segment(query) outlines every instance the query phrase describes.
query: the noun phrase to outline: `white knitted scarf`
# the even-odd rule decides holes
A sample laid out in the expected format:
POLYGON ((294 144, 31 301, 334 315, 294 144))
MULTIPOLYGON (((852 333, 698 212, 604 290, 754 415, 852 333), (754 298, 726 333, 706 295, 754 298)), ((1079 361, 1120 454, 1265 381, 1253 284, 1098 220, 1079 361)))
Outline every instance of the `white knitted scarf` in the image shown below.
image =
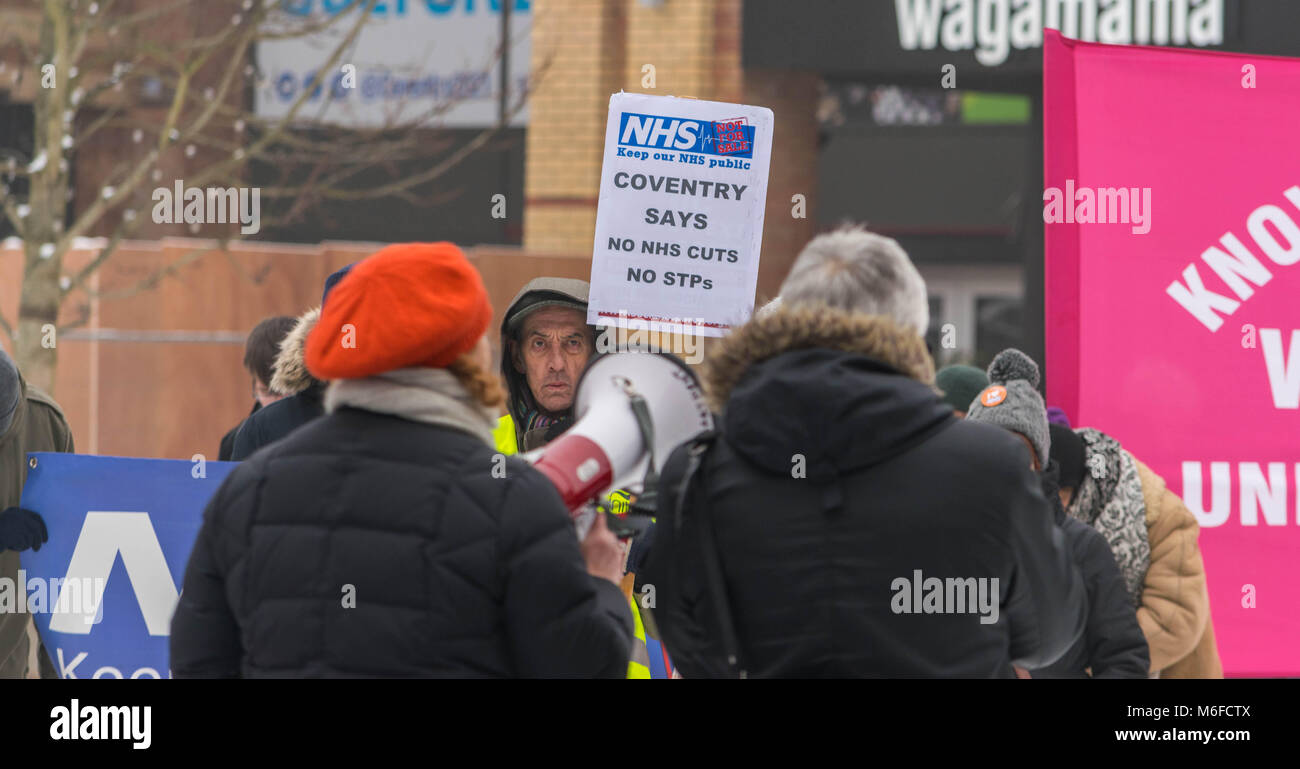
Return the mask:
POLYGON ((337 380, 330 383, 325 395, 324 404, 327 413, 344 406, 401 417, 408 420, 448 427, 474 435, 489 445, 494 445, 492 431, 497 421, 495 409, 479 404, 453 374, 445 369, 412 367, 394 370, 366 378, 337 380))

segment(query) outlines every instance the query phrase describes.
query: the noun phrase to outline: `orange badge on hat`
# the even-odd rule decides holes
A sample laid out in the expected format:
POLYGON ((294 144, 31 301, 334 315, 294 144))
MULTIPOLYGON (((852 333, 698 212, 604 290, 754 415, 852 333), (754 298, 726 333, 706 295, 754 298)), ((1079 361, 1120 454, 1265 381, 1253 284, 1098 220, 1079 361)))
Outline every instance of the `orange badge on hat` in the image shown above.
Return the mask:
POLYGON ((1005 399, 1007 395, 1007 389, 1003 386, 995 385, 989 387, 984 390, 980 397, 981 404, 986 407, 994 407, 1000 405, 1005 399))

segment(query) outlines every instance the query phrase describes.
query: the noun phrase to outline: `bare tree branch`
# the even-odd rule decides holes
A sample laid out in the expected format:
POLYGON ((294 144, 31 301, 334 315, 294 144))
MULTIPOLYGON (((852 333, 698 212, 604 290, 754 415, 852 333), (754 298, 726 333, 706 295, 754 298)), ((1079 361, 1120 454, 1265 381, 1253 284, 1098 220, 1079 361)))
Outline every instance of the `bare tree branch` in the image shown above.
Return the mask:
MULTIPOLYGON (((32 323, 47 321, 69 295, 80 291, 91 300, 124 299, 152 288, 209 253, 219 250, 246 281, 261 281, 230 252, 229 242, 242 240, 237 225, 217 236, 217 245, 196 248, 124 288, 91 290, 91 280, 142 222, 128 207, 141 206, 152 178, 184 148, 187 159, 200 147, 205 159, 196 169, 186 162, 186 185, 200 188, 215 183, 236 187, 246 180, 250 162, 263 163, 277 179, 258 188, 269 199, 290 198, 288 208, 260 215, 261 230, 299 218, 322 202, 390 198, 416 206, 437 204, 461 192, 443 185, 429 191, 430 184, 502 135, 526 102, 531 88, 522 88, 507 116, 455 148, 437 122, 472 94, 441 99, 410 114, 399 104, 380 124, 346 128, 322 124, 322 118, 341 95, 330 76, 358 40, 379 0, 353 0, 344 11, 298 19, 260 0, 217 29, 210 8, 234 8, 218 1, 199 12, 192 0, 160 1, 143 10, 117 14, 116 0, 100 0, 95 14, 73 8, 64 0, 39 0, 42 17, 37 54, 20 31, 12 34, 30 62, 55 64, 61 88, 38 96, 38 133, 32 155, 46 155, 43 168, 13 149, 3 153, 24 166, 9 173, 31 183, 26 203, 6 189, 0 196, 0 208, 25 242, 24 290, 18 328, 26 332, 32 323), (321 32, 329 34, 329 54, 317 70, 318 88, 309 82, 278 118, 252 114, 244 105, 244 92, 258 73, 249 56, 255 41, 292 39, 321 32), (103 187, 65 230, 62 198, 70 193, 66 150, 123 128, 133 137, 127 153, 101 178, 103 187), (80 236, 108 229, 100 251, 70 277, 59 275, 62 259, 80 236), (134 86, 161 88, 167 99, 156 111, 136 103, 134 86), (145 30, 167 25, 193 28, 179 40, 162 41, 145 30), (20 204, 43 212, 29 223, 17 214, 20 204), (38 303, 28 305, 29 275, 41 274, 31 286, 38 303), (389 175, 387 181, 362 178, 370 170, 389 175), (76 115, 88 117, 77 130, 76 115)), ((83 303, 68 329, 87 322, 90 305, 83 303)), ((18 332, 0 317, 11 339, 18 332)), ((27 353, 42 361, 39 349, 27 353)))
POLYGON ((15 198, 6 187, 3 200, 3 211, 13 227, 16 235, 21 239, 23 238, 24 226, 23 218, 18 213, 18 204, 15 203, 15 198))
POLYGON ((102 300, 114 300, 125 299, 156 287, 159 282, 166 277, 177 274, 181 268, 214 251, 224 247, 219 244, 218 246, 193 248, 170 263, 152 272, 147 276, 137 281, 126 288, 103 291, 96 291, 86 288, 85 292, 90 298, 102 300))

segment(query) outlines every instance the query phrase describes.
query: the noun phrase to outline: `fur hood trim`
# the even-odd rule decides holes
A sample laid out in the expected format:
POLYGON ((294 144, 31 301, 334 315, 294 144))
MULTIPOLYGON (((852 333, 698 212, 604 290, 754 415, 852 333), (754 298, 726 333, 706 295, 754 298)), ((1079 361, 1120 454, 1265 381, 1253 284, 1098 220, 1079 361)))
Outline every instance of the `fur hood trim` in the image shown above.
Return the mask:
POLYGON ((298 318, 296 325, 281 342, 280 351, 274 363, 270 389, 275 393, 290 396, 300 393, 315 385, 323 384, 309 372, 305 363, 305 347, 308 336, 319 320, 320 307, 308 311, 298 318))
POLYGON ((720 411, 750 366, 788 351, 813 348, 824 348, 865 355, 893 367, 904 375, 933 387, 935 375, 934 363, 921 337, 886 317, 847 312, 824 307, 782 306, 743 325, 723 340, 704 365, 704 379, 711 406, 720 411))

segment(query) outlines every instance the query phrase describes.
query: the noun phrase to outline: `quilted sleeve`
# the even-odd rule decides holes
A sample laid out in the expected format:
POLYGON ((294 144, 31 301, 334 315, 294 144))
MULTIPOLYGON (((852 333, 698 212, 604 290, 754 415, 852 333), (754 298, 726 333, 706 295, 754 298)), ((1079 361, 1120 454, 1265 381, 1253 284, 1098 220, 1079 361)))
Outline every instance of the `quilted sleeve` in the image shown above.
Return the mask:
POLYGON ((543 476, 522 463, 511 465, 509 487, 501 503, 501 556, 506 572, 505 598, 508 641, 520 676, 526 677, 582 677, 625 678, 633 635, 633 623, 626 597, 614 583, 589 575, 571 522, 557 491, 543 476))

